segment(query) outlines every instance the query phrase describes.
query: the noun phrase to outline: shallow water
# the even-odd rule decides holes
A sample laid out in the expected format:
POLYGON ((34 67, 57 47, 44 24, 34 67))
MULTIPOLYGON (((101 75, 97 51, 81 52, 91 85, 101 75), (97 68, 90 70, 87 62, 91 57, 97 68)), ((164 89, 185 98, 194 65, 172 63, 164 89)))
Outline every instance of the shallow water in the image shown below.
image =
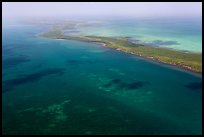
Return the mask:
POLYGON ((194 17, 195 18, 168 18, 170 17, 164 18, 129 18, 127 17, 126 19, 122 18, 114 18, 106 20, 101 19, 101 24, 94 26, 91 25, 86 27, 79 27, 81 32, 81 34, 88 35, 111 36, 128 36, 130 37, 138 43, 148 45, 164 47, 172 49, 177 50, 192 52, 196 52, 201 53, 202 51, 202 20, 203 19, 194 17))
POLYGON ((201 76, 197 76, 181 70, 172 69, 171 67, 151 62, 142 58, 121 52, 106 48, 96 44, 69 40, 52 40, 35 36, 43 29, 35 26, 23 24, 16 24, 14 25, 3 26, 3 71, 2 116, 3 134, 201 134, 202 130, 201 122, 202 120, 202 89, 201 84, 202 80, 201 76))

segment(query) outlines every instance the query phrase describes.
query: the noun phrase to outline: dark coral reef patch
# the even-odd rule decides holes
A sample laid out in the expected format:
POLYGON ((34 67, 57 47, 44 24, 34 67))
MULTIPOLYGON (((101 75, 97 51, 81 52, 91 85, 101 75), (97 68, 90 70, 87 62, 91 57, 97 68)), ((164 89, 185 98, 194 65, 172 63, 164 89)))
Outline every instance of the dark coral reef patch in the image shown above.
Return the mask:
POLYGON ((200 82, 195 82, 187 84, 186 83, 185 87, 191 90, 198 90, 202 89, 202 83, 200 82))
POLYGON ((113 79, 109 82, 103 85, 105 88, 108 88, 112 86, 116 86, 116 87, 121 89, 132 90, 141 88, 149 84, 149 82, 143 81, 139 81, 129 82, 131 83, 127 82, 123 82, 121 79, 115 78, 117 79, 113 79))
POLYGON ((26 75, 20 78, 11 79, 9 80, 5 80, 3 83, 3 92, 6 92, 11 90, 16 86, 23 84, 37 81, 46 76, 53 74, 62 74, 65 70, 66 69, 59 68, 56 68, 52 69, 48 69, 42 70, 38 72, 26 75))

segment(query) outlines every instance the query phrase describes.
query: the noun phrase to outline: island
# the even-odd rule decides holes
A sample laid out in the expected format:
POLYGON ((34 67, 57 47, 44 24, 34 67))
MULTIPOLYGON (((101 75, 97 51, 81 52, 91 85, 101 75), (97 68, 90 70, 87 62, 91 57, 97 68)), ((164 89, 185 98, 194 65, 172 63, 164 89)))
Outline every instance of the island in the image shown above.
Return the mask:
POLYGON ((104 46, 120 51, 140 56, 145 58, 163 63, 172 65, 191 71, 201 74, 202 72, 202 54, 200 53, 194 53, 188 52, 188 53, 181 51, 171 49, 167 48, 150 46, 147 45, 134 43, 129 40, 129 37, 110 37, 94 36, 80 35, 76 33, 77 34, 65 34, 64 32, 70 29, 72 33, 76 27, 76 22, 65 22, 67 23, 63 23, 55 25, 54 25, 45 32, 41 33, 40 36, 48 38, 56 39, 60 39, 77 40, 88 42, 95 42, 100 43, 104 46))

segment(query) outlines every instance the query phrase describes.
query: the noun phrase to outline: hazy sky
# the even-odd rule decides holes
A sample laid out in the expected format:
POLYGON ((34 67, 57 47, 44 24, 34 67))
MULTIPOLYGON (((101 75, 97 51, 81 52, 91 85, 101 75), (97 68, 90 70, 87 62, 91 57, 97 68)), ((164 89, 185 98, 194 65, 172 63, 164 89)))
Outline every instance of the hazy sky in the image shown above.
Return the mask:
POLYGON ((152 2, 154 3, 148 2, 125 2, 127 3, 121 2, 78 2, 48 2, 50 3, 44 2, 17 2, 19 3, 11 2, 3 2, 3 3, 2 7, 3 17, 9 17, 32 16, 48 16, 46 15, 53 16, 65 16, 63 15, 70 16, 122 16, 145 17, 154 17, 163 16, 167 17, 172 16, 180 16, 184 17, 189 16, 202 16, 202 3, 200 2, 152 2))

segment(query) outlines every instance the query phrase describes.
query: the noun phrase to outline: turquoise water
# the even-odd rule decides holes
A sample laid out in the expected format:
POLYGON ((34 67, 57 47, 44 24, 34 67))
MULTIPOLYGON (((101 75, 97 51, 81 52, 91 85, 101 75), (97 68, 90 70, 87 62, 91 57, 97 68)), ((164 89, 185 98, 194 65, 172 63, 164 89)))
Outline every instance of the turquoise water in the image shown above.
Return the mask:
POLYGON ((103 47, 97 44, 68 40, 52 40, 35 36, 44 29, 42 28, 25 24, 15 24, 3 25, 3 47, 2 45, 3 69, 2 76, 3 82, 2 105, 2 126, 3 134, 202 134, 202 89, 201 85, 202 79, 200 76, 164 65, 146 60, 142 58, 103 47))
POLYGON ((164 47, 170 48, 172 49, 185 51, 192 52, 196 52, 201 53, 202 51, 202 19, 200 18, 171 18, 167 17, 169 18, 158 18, 136 19, 132 18, 122 19, 121 18, 104 20, 99 20, 98 25, 100 21, 101 23, 100 25, 83 27, 79 30, 81 30, 81 34, 86 35, 111 36, 128 36, 133 38, 131 39, 138 40, 137 43, 142 43, 148 45, 164 47))

